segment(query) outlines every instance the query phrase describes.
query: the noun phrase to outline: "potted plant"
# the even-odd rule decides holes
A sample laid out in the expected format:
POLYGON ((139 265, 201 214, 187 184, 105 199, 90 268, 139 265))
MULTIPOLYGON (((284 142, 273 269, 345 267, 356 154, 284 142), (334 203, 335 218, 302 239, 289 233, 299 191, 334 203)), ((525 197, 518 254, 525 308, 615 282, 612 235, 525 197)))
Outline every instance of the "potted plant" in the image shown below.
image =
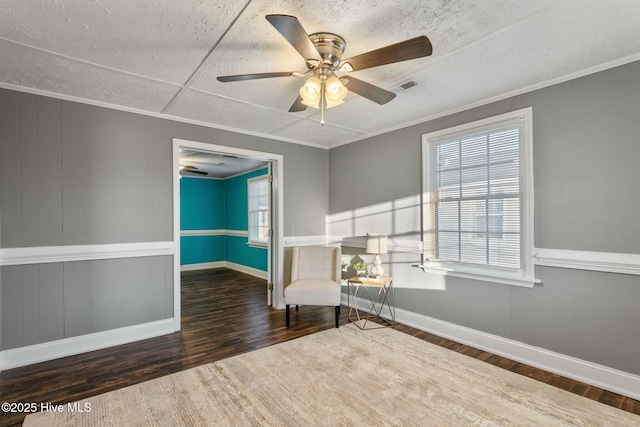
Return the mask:
POLYGON ((359 262, 352 265, 353 269, 358 273, 358 276, 362 276, 366 275, 368 270, 368 266, 367 263, 363 262, 359 262))

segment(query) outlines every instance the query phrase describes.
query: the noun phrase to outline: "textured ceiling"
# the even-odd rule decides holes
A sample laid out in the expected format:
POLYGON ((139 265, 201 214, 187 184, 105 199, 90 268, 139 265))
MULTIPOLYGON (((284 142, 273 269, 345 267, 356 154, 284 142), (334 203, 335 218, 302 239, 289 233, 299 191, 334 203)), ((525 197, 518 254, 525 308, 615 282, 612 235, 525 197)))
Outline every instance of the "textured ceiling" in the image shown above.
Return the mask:
POLYGON ((332 147, 392 129, 571 77, 640 59, 640 0, 493 0, 324 0, 318 3, 299 0, 250 0, 246 2, 213 0, 158 1, 154 0, 1 0, 0 11, 0 86, 180 119, 310 145, 332 147), (262 72, 306 70, 303 60, 264 17, 270 13, 296 15, 309 33, 322 31, 337 33, 346 39, 345 58, 425 34, 433 44, 433 56, 354 72, 353 76, 398 93, 396 98, 383 107, 350 92, 344 104, 326 111, 326 125, 321 127, 319 111, 311 108, 299 113, 287 113, 304 79, 290 77, 228 83, 217 82, 216 76, 262 72), (404 91, 398 87, 410 79, 418 84, 404 91))
POLYGON ((202 152, 185 149, 180 149, 180 165, 182 169, 181 175, 186 176, 225 179, 245 172, 262 168, 267 166, 267 162, 255 159, 239 157, 220 153, 202 152), (195 168, 195 170, 202 173, 207 173, 205 175, 189 172, 189 168, 195 168))

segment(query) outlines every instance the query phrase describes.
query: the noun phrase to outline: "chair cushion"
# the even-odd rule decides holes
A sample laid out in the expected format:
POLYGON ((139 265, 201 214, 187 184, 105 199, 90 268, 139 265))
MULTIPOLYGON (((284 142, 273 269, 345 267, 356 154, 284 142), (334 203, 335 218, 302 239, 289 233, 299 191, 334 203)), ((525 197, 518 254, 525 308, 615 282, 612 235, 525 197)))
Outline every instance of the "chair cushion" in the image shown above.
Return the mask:
POLYGON ((341 269, 340 248, 332 247, 307 246, 295 247, 293 251, 292 264, 292 273, 291 280, 292 282, 299 279, 324 279, 336 281, 340 281, 341 277, 341 269))
POLYGON ((285 304, 290 305, 316 305, 339 306, 341 302, 341 285, 332 280, 318 279, 300 279, 293 282, 284 289, 285 304))

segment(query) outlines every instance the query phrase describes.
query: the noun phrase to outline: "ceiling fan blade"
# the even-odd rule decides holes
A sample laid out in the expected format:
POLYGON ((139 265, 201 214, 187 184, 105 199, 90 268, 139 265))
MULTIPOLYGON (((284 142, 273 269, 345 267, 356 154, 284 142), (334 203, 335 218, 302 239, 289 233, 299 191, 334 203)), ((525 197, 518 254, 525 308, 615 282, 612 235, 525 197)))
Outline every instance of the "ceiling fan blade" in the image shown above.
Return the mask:
POLYGON ((260 79, 266 78, 281 77, 289 77, 299 73, 296 72, 267 72, 269 73, 264 73, 244 74, 240 75, 220 76, 217 77, 217 80, 221 82, 227 82, 240 81, 260 79))
POLYGON ((202 175, 208 175, 208 172, 199 171, 197 167, 190 165, 180 165, 180 173, 188 173, 202 175))
POLYGON ((343 77, 349 81, 346 84, 347 89, 355 93, 381 105, 384 105, 396 97, 396 94, 369 83, 363 81, 350 76, 343 77))
POLYGON ((296 17, 287 15, 277 15, 267 15, 266 18, 297 51, 298 51, 305 61, 312 60, 322 63, 322 58, 311 41, 306 31, 296 17))
POLYGON ((423 35, 418 37, 381 48, 344 60, 342 64, 350 64, 353 71, 356 71, 369 68, 418 58, 428 56, 432 54, 432 47, 431 43, 427 37, 423 35))
POLYGON ((289 110, 289 112, 295 112, 304 111, 307 107, 306 105, 302 103, 303 100, 301 96, 298 96, 297 98, 292 105, 289 110))
POLYGON ((182 175, 184 173, 191 174, 204 175, 208 175, 208 172, 206 172, 190 169, 183 169, 179 171, 182 175))

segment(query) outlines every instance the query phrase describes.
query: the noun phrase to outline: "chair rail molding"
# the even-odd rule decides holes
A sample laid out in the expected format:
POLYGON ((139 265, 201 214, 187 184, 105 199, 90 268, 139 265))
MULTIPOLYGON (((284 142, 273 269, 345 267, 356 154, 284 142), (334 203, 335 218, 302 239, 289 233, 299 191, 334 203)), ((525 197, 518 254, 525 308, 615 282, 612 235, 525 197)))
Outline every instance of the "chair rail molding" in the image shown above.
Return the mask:
MULTIPOLYGON (((311 236, 286 236, 284 239, 284 247, 309 246, 317 245, 328 246, 339 246, 359 248, 366 248, 366 236, 346 236, 324 235, 313 235, 311 236)), ((388 241, 388 251, 394 252, 422 253, 422 242, 418 240, 398 239, 391 237, 388 241)))
POLYGON ((249 234, 247 230, 224 230, 226 236, 244 237, 248 237, 249 234))
POLYGON ((227 236, 244 237, 248 237, 248 231, 244 230, 213 229, 209 230, 180 230, 180 237, 201 236, 227 236))
POLYGON ((541 248, 534 248, 534 265, 606 272, 636 275, 640 275, 640 254, 635 254, 587 251, 541 248))
POLYGON ((324 235, 313 235, 309 236, 284 236, 284 247, 310 246, 323 246, 334 243, 329 240, 328 236, 324 235))
MULTIPOLYGON (((392 236, 388 237, 388 252, 404 252, 421 254, 423 251, 423 242, 419 240, 399 239, 392 236)), ((349 236, 341 239, 342 246, 361 248, 366 248, 366 236, 349 236)))
POLYGON ((155 242, 124 243, 110 244, 53 246, 14 248, 6 248, 0 249, 0 266, 26 265, 64 262, 143 257, 170 255, 174 255, 174 243, 170 241, 155 242))

